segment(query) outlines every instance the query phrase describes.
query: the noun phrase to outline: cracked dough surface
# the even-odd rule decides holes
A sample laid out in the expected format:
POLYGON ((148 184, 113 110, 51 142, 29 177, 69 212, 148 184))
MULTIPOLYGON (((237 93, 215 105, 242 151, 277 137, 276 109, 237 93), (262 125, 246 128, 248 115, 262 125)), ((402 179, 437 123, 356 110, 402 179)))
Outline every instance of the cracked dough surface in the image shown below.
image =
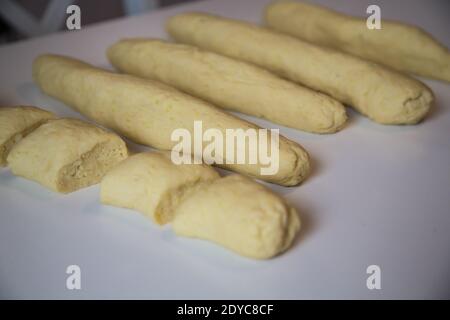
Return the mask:
POLYGON ((105 173, 118 163, 127 157, 127 149, 123 140, 118 136, 103 129, 77 119, 59 119, 50 120, 32 132, 13 147, 7 159, 13 174, 35 181, 56 192, 67 193, 99 182, 105 173))
POLYGON ((108 57, 112 64, 122 72, 160 81, 188 93, 225 108, 263 118, 283 125, 302 130, 317 133, 334 133, 343 127, 347 118, 344 106, 336 100, 328 96, 285 80, 263 69, 256 66, 197 48, 193 46, 171 43, 162 40, 138 38, 119 41, 108 49, 108 57))
POLYGON ((0 166, 7 166, 7 157, 12 147, 24 137, 44 122, 55 117, 53 113, 31 106, 16 106, 12 107, 0 107, 0 166))
POLYGON ((212 51, 255 64, 272 71, 281 76, 327 94, 346 104, 350 105, 363 114, 375 121, 384 124, 414 124, 423 119, 428 112, 434 98, 431 90, 419 81, 387 68, 338 51, 333 49, 322 47, 245 22, 202 13, 183 13, 173 17, 168 21, 167 28, 170 35, 178 41, 198 46, 212 51))

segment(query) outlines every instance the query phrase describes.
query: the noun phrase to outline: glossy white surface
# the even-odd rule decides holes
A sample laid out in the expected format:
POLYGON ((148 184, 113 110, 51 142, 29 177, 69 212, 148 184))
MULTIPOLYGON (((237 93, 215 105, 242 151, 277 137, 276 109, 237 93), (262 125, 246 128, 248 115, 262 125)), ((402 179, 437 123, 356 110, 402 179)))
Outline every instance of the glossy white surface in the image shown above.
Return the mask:
MULTIPOLYGON (((352 112, 350 124, 336 135, 313 135, 282 127, 281 133, 305 146, 314 159, 314 173, 302 186, 294 188, 270 186, 282 194, 298 208, 304 221, 304 229, 292 249, 285 254, 270 261, 254 261, 242 258, 215 245, 201 241, 175 237, 169 227, 161 229, 139 214, 128 210, 104 206, 99 203, 99 187, 94 186, 66 196, 55 194, 34 183, 14 176, 6 169, 0 170, 0 298, 206 298, 210 299, 221 298, 450 298, 450 85, 439 81, 424 80, 435 92, 437 103, 431 115, 421 125, 399 127, 378 125, 352 112), (66 290, 66 267, 72 264, 80 265, 82 273, 82 290, 66 290), (373 264, 381 266, 381 290, 368 290, 366 286, 366 267, 373 264)), ((81 117, 70 109, 40 93, 31 80, 31 62, 39 53, 49 52, 70 55, 99 66, 108 66, 104 53, 106 47, 121 38, 138 36, 166 37, 163 27, 164 19, 181 11, 200 10, 256 22, 261 20, 262 8, 268 1, 214 0, 189 4, 85 28, 77 32, 67 32, 0 47, 0 105, 31 104, 51 110, 62 116, 81 117)), ((448 1, 367 1, 351 0, 329 1, 318 1, 347 13, 364 16, 368 4, 380 4, 383 17, 414 23, 423 27, 450 47, 448 11, 450 7, 448 1)), ((268 127, 277 127, 265 121, 247 117, 258 124, 268 127)))

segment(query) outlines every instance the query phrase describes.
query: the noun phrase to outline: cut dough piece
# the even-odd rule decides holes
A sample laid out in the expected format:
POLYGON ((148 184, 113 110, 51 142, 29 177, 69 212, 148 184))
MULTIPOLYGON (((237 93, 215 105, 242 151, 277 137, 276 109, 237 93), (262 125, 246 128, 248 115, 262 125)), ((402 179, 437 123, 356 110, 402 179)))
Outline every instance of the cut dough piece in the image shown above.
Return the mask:
POLYGON ((200 185, 196 190, 183 200, 175 210, 173 224, 174 231, 179 235, 209 240, 215 242, 244 256, 259 259, 266 259, 281 253, 289 247, 300 228, 300 221, 296 210, 285 203, 283 199, 265 187, 245 177, 238 175, 232 175, 213 181, 209 184, 200 185))
POLYGON ((285 80, 259 67, 211 52, 205 51, 193 46, 171 43, 159 40, 138 38, 123 40, 117 43, 108 49, 108 57, 112 64, 120 71, 142 77, 160 81, 187 93, 203 99, 221 107, 263 118, 290 127, 315 133, 332 133, 341 129, 344 125, 347 118, 344 106, 335 99, 310 89, 285 80))
POLYGON ((59 119, 57 120, 50 120, 35 130, 13 147, 7 159, 9 166, 14 174, 37 182, 54 191, 68 193, 87 186, 98 183, 106 172, 127 157, 127 149, 123 140, 116 135, 93 125, 76 119, 59 119))
POLYGON ((107 173, 101 181, 101 203, 138 210, 151 218, 158 224, 164 224, 171 221, 174 209, 180 201, 200 184, 220 178, 219 174, 211 167, 204 164, 185 164, 177 165, 173 164, 170 158, 170 153, 151 152, 132 155, 107 173))
POLYGON ((167 26, 170 34, 178 41, 196 46, 261 66, 281 76, 327 94, 353 107, 361 113, 375 121, 384 124, 414 124, 423 119, 428 112, 434 97, 430 89, 420 82, 414 79, 385 67, 336 50, 315 45, 299 39, 248 23, 207 14, 197 13, 185 13, 174 16, 170 19, 167 26))
POLYGON ((300 221, 296 210, 286 204, 282 198, 263 186, 244 176, 236 175, 221 178, 215 170, 205 164, 177 165, 170 160, 170 153, 147 152, 133 155, 119 164, 105 175, 101 183, 101 201, 106 204, 138 210, 151 218, 158 224, 173 222, 174 231, 179 235, 204 239, 213 241, 247 257, 262 259, 270 258, 286 250, 291 244, 300 227, 300 221))
POLYGON ((0 167, 7 165, 6 159, 12 147, 24 137, 47 120, 55 118, 53 113, 31 106, 16 106, 14 107, 0 107, 0 167))
MULTIPOLYGON (((163 150, 170 150, 179 143, 171 138, 174 132, 182 130, 189 133, 190 137, 195 137, 194 126, 196 121, 202 121, 203 130, 213 129, 218 130, 225 141, 227 129, 258 132, 259 127, 216 108, 208 103, 183 93, 162 83, 137 77, 109 72, 74 59, 55 55, 42 55, 33 62, 33 76, 36 82, 44 92, 58 99, 99 123, 114 130, 136 142, 163 150)), ((226 159, 225 152, 218 152, 223 167, 267 181, 288 186, 297 185, 306 178, 310 170, 309 156, 305 150, 297 143, 280 136, 278 170, 272 174, 262 174, 261 170, 268 167, 260 158, 252 164, 248 161, 242 164, 238 163, 232 159, 226 159)), ((257 138, 260 149, 270 150, 270 139, 265 140, 257 138)), ((247 146, 246 150, 239 150, 248 160, 251 151, 247 146)), ((232 145, 228 139, 223 145, 232 145)))
POLYGON ((391 67, 395 69, 450 82, 450 55, 449 50, 421 28, 415 26, 383 19, 381 23, 381 29, 367 29, 366 18, 360 18, 347 15, 319 6, 300 2, 284 1, 278 1, 266 7, 265 18, 268 25, 277 30, 320 45, 332 47, 391 67))

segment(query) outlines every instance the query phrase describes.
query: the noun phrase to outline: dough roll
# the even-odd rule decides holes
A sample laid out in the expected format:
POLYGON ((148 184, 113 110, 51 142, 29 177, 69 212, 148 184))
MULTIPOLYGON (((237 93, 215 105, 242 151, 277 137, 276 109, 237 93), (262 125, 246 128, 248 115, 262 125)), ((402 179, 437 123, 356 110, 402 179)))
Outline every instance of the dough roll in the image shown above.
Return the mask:
POLYGON ((421 82, 384 67, 335 50, 314 45, 295 38, 247 23, 206 14, 198 13, 187 13, 174 16, 168 22, 167 27, 168 31, 176 40, 239 59, 261 66, 281 76, 327 94, 353 107, 360 112, 375 121, 385 124, 413 124, 418 122, 428 113, 433 97, 432 92, 421 82))
POLYGON ((450 82, 450 55, 449 50, 421 28, 393 21, 381 20, 381 29, 368 30, 365 19, 345 15, 323 7, 300 2, 280 1, 267 6, 265 13, 265 20, 268 25, 276 30, 320 45, 332 47, 378 63, 384 64, 398 70, 414 73, 423 76, 450 82))
MULTIPOLYGON (((37 58, 33 65, 33 77, 43 92, 60 100, 97 122, 118 132, 136 142, 164 150, 170 150, 179 143, 171 139, 174 130, 185 129, 195 140, 195 121, 202 121, 203 130, 216 129, 226 138, 226 129, 259 130, 257 126, 226 113, 203 101, 190 96, 157 81, 147 80, 127 75, 112 73, 71 58, 53 55, 45 55, 37 58)), ((280 136, 278 170, 272 174, 262 174, 263 169, 268 167, 259 159, 253 164, 246 160, 243 164, 226 160, 223 152, 218 151, 217 156, 222 157, 220 166, 264 180, 282 185, 291 186, 299 183, 308 175, 310 167, 308 154, 299 144, 280 136)), ((267 150, 271 150, 271 141, 258 139, 258 144, 265 146, 267 150)), ((244 152, 247 160, 253 150, 247 148, 244 152)), ((224 145, 231 145, 231 141, 224 141, 224 145)), ((203 154, 196 154, 199 158, 203 154)), ((195 148, 190 149, 195 153, 195 148)))
POLYGON ((13 174, 35 181, 56 192, 67 193, 98 183, 106 172, 127 157, 127 149, 123 140, 116 135, 88 123, 75 119, 50 120, 33 131, 12 148, 7 160, 13 174))
POLYGON ((101 182, 101 203, 133 209, 145 214, 159 224, 165 224, 172 221, 174 209, 187 194, 199 184, 220 178, 219 174, 211 167, 204 164, 183 164, 177 165, 173 164, 170 158, 170 153, 149 152, 132 155, 107 173, 101 182))
POLYGON ((154 39, 127 39, 114 44, 108 51, 109 60, 120 71, 142 77, 160 81, 187 93, 200 98, 221 107, 267 119, 279 124, 314 133, 334 133, 343 127, 347 119, 344 106, 333 98, 282 79, 275 75, 265 70, 250 64, 210 52, 191 46, 166 42, 154 39))
POLYGON ((233 175, 222 178, 212 167, 203 164, 195 165, 176 165, 171 161, 169 153, 147 152, 133 155, 120 163, 105 175, 101 183, 101 201, 106 204, 138 210, 151 218, 159 224, 171 223, 177 235, 209 240, 250 258, 263 259, 272 257, 286 250, 292 243, 300 228, 300 220, 296 210, 287 204, 284 199, 267 188, 246 177, 239 175, 233 175))
POLYGON ((200 186, 180 203, 174 213, 173 228, 176 234, 191 237, 203 239, 215 242, 244 256, 257 259, 265 259, 270 258, 286 250, 292 243, 300 228, 300 220, 295 209, 289 206, 282 198, 265 187, 245 177, 238 175, 231 175, 200 186))
POLYGON ((13 107, 0 107, 0 167, 7 166, 7 157, 12 147, 24 137, 46 121, 55 117, 52 113, 33 106, 17 106, 13 107))

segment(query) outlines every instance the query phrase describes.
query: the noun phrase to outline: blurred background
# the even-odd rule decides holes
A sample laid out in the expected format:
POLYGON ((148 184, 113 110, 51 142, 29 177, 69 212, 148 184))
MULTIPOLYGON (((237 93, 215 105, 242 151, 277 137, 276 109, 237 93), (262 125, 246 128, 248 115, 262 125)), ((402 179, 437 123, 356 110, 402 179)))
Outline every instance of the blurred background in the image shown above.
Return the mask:
POLYGON ((197 0, 0 0, 0 45, 6 43, 55 32, 63 28, 67 17, 66 8, 70 5, 74 4, 79 6, 81 10, 81 17, 83 26, 103 21, 130 15, 134 15, 151 10, 176 4, 188 2, 197 0))

